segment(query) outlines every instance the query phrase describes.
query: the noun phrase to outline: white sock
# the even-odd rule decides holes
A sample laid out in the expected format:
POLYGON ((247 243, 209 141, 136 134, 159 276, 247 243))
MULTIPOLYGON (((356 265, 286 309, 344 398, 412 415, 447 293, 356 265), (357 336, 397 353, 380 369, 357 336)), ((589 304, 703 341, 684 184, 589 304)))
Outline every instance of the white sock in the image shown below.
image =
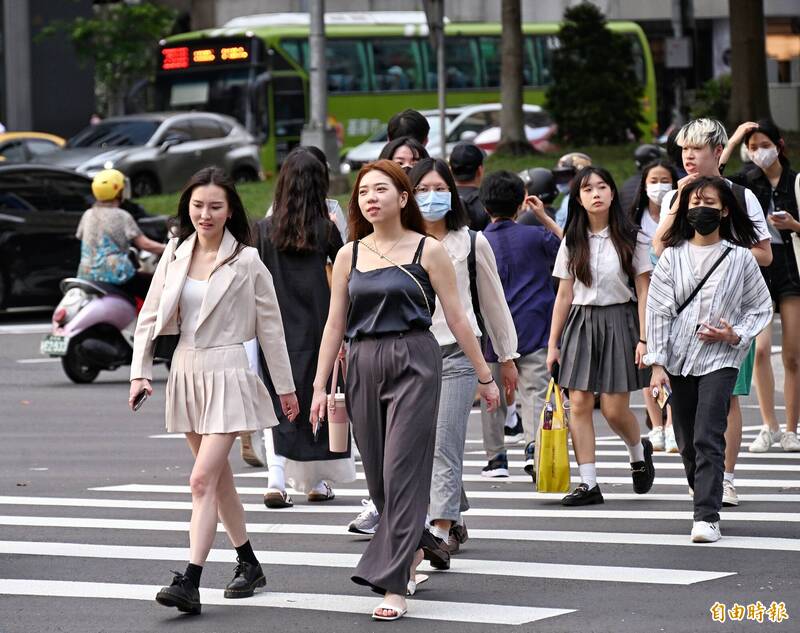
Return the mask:
POLYGON ((734 481, 734 473, 732 472, 725 472, 724 475, 724 481, 728 481, 729 482, 733 485, 734 481))
POLYGON ((634 446, 627 446, 630 458, 631 463, 637 462, 644 461, 644 449, 641 440, 634 446))
POLYGON ((509 428, 513 428, 517 425, 516 408, 515 404, 508 407, 505 423, 505 426, 509 428))
POLYGON ((312 492, 320 494, 326 494, 327 490, 326 489, 324 480, 320 480, 308 493, 312 492))
POLYGON ((581 482, 586 484, 591 490, 596 484, 596 467, 595 463, 579 464, 579 471, 581 482))
POLYGON ((285 473, 283 464, 272 464, 269 466, 268 487, 277 490, 284 491, 286 486, 285 483, 285 473))
POLYGON ((430 533, 436 537, 442 540, 447 541, 449 535, 448 531, 435 525, 430 525, 428 529, 429 529, 430 533))

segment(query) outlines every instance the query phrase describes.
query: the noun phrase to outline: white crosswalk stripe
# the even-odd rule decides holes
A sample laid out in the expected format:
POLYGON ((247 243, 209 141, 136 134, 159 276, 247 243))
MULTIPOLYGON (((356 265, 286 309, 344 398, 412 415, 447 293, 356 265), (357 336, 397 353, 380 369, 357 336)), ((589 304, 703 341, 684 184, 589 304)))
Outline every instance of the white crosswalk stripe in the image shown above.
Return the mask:
MULTIPOLYGON (((738 573, 736 556, 692 557, 669 556, 666 566, 631 564, 619 552, 648 552, 655 548, 673 548, 672 552, 715 550, 752 552, 767 556, 800 552, 792 527, 800 522, 800 455, 777 452, 753 455, 744 448, 736 471, 746 475, 736 481, 743 508, 722 510, 722 525, 732 527, 717 544, 693 544, 688 536, 693 510, 679 455, 656 454, 656 486, 650 495, 633 494, 626 449, 616 437, 598 439, 597 463, 606 504, 588 508, 563 508, 558 495, 536 493, 529 476, 522 474, 522 446, 509 448, 511 478, 486 479, 479 472, 486 463, 478 440, 470 440, 466 452, 464 481, 472 507, 467 513, 470 539, 447 572, 433 572, 431 587, 443 573, 454 578, 487 577, 524 582, 528 579, 638 585, 707 586, 738 573), (577 556, 564 561, 539 559, 536 548, 560 544, 577 556), (501 556, 491 543, 508 546, 522 555, 501 556)), ((96 486, 74 496, 0 495, 0 524, 9 535, 0 540, 0 555, 69 560, 88 566, 91 560, 186 561, 188 554, 186 547, 130 544, 134 533, 174 535, 184 544, 191 506, 190 489, 184 480, 172 478, 170 483, 124 483, 96 486)), ((344 579, 357 562, 366 537, 347 533, 346 522, 364 508, 352 502, 368 497, 360 464, 357 483, 336 487, 337 500, 322 504, 304 504, 303 495, 290 489, 297 503, 293 509, 269 510, 259 500, 266 487, 266 471, 243 467, 236 456, 231 457, 249 521, 248 525, 260 562, 269 566, 340 570, 344 579), (314 544, 319 536, 331 537, 344 551, 327 551, 314 544)), ((516 606, 426 599, 423 589, 410 603, 408 617, 429 620, 516 626, 574 613, 568 598, 539 604, 536 596, 516 606)), ((86 580, 0 578, 0 595, 44 596, 74 600, 91 598, 151 601, 158 586, 86 580)), ((280 593, 271 589, 236 604, 253 608, 301 609, 365 615, 375 606, 375 599, 346 582, 331 593, 280 593)), ((203 605, 231 606, 219 589, 202 589, 203 605)), ((235 557, 231 549, 211 549, 209 563, 231 563, 235 557)), ((178 435, 156 434, 149 437, 183 439, 178 435)))

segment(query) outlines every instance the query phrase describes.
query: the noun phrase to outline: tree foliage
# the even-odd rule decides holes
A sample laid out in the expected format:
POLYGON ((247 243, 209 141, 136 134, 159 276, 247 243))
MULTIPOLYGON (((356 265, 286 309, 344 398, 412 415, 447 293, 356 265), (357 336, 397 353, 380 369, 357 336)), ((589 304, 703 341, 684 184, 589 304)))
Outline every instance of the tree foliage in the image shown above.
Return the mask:
POLYGON ((104 114, 119 114, 123 112, 125 95, 135 80, 153 78, 156 66, 156 53, 159 40, 170 33, 176 16, 172 8, 145 1, 137 4, 122 2, 94 5, 94 16, 89 18, 79 17, 69 21, 57 21, 41 30, 44 36, 64 31, 71 41, 80 60, 94 63, 97 88, 98 110, 104 114))
POLYGON ((563 23, 559 33, 560 47, 553 52, 553 83, 547 93, 547 108, 553 115, 559 127, 560 136, 573 145, 596 144, 616 144, 628 142, 632 136, 638 139, 640 134, 639 124, 644 121, 641 112, 640 97, 643 91, 634 71, 634 59, 631 40, 608 29, 604 14, 595 6, 587 1, 565 10, 563 23))
POLYGON ((691 108, 690 115, 692 119, 701 118, 714 118, 726 124, 732 123, 728 116, 731 104, 732 86, 731 75, 725 74, 707 81, 697 90, 694 103, 691 108))

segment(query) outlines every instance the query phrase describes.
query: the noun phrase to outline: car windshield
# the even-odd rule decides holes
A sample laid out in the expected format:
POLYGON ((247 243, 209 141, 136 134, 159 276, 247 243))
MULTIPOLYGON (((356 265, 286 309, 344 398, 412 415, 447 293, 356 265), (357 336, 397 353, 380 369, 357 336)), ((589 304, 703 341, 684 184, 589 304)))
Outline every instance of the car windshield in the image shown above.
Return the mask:
POLYGON ((87 127, 69 140, 66 146, 72 148, 101 147, 137 146, 146 144, 159 126, 161 122, 153 120, 126 120, 124 121, 113 121, 103 122, 87 127))

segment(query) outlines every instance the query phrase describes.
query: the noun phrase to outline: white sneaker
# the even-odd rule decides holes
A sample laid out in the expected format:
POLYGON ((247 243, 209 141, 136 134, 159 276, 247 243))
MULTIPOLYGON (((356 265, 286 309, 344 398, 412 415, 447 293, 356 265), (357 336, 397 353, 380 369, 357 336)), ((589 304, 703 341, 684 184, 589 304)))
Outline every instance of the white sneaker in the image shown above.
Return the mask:
POLYGON ((691 533, 692 542, 699 543, 711 543, 720 540, 721 534, 718 521, 713 523, 702 521, 695 521, 691 533))
POLYGON ((371 499, 363 499, 361 502, 365 509, 352 521, 348 524, 348 531, 354 533, 371 535, 375 533, 378 524, 380 519, 380 515, 371 499))
POLYGON ((722 505, 728 507, 734 507, 739 505, 739 502, 735 487, 732 482, 723 479, 723 486, 722 505))
POLYGON ((674 429, 674 426, 671 425, 665 429, 665 451, 668 453, 675 454, 679 453, 679 448, 676 441, 674 429))
POLYGON ((654 427, 650 430, 648 434, 648 438, 651 442, 653 447, 653 451, 665 451, 665 442, 664 427, 662 426, 660 427, 654 427))
POLYGON ((780 441, 780 444, 784 451, 789 452, 800 452, 800 440, 795 432, 791 432, 787 431, 783 435, 780 441))
POLYGON ((750 445, 748 449, 750 453, 763 453, 768 452, 773 443, 781 441, 783 435, 780 431, 772 432, 768 425, 763 425, 757 436, 750 445))

